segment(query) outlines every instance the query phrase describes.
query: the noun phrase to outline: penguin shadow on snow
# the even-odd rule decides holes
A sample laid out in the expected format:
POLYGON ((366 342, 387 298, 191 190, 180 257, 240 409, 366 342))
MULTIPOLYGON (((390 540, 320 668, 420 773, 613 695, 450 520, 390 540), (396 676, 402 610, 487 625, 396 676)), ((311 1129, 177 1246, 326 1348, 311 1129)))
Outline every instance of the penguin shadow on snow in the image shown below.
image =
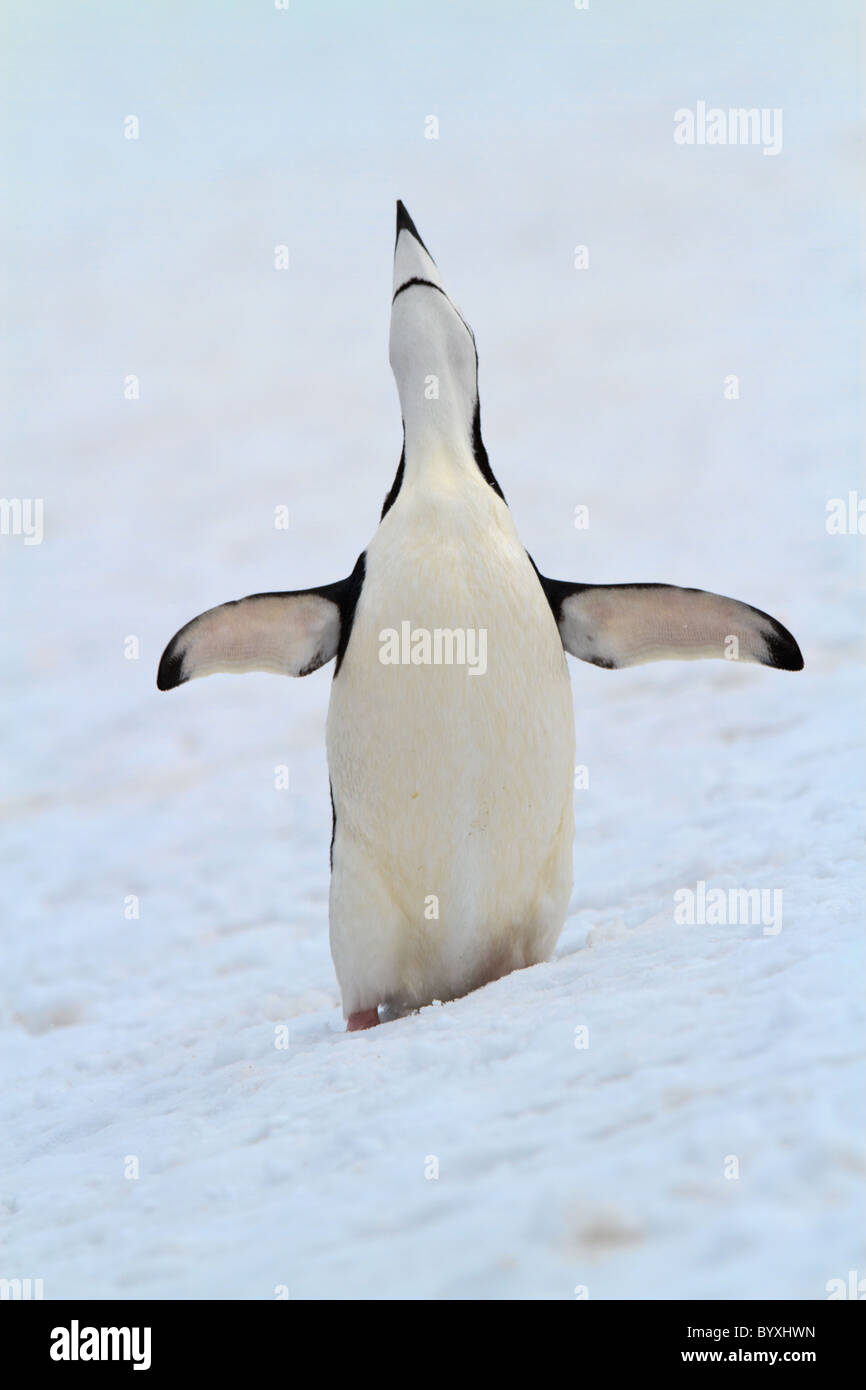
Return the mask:
POLYGON ((214 673, 269 672, 300 677, 334 661, 326 740, 333 816, 329 905, 330 945, 349 1031, 366 1028, 430 1003, 460 997, 511 971, 550 959, 566 918, 572 886, 574 728, 566 653, 608 671, 658 660, 720 658, 796 672, 804 665, 796 640, 774 617, 746 603, 698 589, 642 582, 601 585, 545 577, 522 545, 482 440, 475 339, 403 204, 397 204, 389 354, 401 406, 404 445, 376 532, 347 577, 303 590, 255 594, 208 610, 179 629, 162 654, 156 683, 162 692, 214 673))

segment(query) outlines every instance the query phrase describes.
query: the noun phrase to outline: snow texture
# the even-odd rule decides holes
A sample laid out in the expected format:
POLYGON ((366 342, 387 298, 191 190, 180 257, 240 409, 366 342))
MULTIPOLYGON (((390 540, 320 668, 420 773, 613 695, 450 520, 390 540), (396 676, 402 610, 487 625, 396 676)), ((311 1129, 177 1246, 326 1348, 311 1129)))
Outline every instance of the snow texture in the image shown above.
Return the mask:
POLYGON ((825 1298, 827 1280, 864 1273, 862 1114, 862 536, 827 534, 826 503, 860 489, 858 341, 863 300, 857 269, 857 6, 779 3, 531 4, 139 5, 123 0, 80 6, 12 5, 10 293, 4 497, 44 498, 44 542, 2 535, 5 741, 0 1276, 42 1278, 46 1297, 436 1299, 825 1298), (186 619, 225 599, 341 578, 372 533, 400 451, 400 419, 386 354, 394 199, 402 196, 478 338, 486 445, 525 542, 546 574, 595 582, 656 580, 715 589, 767 609, 795 632, 807 663, 799 676, 715 661, 612 672, 571 664, 578 751, 590 785, 576 790, 575 892, 555 960, 361 1035, 345 1035, 327 940, 329 805, 323 734, 331 669, 300 680, 218 677, 159 695, 154 680, 161 647, 186 619), (674 111, 697 103, 782 109, 784 149, 675 145, 674 111), (783 928, 676 923, 674 893, 698 885, 783 891, 783 928))

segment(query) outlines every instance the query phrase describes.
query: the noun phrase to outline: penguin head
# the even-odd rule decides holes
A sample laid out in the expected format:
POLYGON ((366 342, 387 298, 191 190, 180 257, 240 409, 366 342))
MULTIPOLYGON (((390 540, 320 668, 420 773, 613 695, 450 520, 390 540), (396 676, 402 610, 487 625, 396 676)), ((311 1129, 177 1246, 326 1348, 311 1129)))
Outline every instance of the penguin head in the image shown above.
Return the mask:
POLYGON ((446 292, 438 270, 404 205, 398 200, 389 355, 400 398, 408 450, 458 452, 465 448, 472 452, 473 427, 478 410, 477 370, 478 364, 474 335, 461 313, 446 292))

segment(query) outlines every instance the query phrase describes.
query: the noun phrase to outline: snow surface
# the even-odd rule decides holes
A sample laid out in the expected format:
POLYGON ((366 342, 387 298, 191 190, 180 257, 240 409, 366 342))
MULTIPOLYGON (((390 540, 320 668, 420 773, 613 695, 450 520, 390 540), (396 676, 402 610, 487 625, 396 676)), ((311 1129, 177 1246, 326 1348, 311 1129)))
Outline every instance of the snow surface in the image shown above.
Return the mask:
POLYGON ((826 501, 863 487, 859 452, 856 6, 782 3, 546 4, 259 5, 16 4, 12 6, 11 308, 4 496, 45 498, 44 544, 2 536, 5 730, 0 1276, 43 1278, 46 1297, 291 1298, 575 1298, 824 1298, 827 1280, 863 1273, 862 1041, 862 537, 826 534, 826 501), (323 734, 330 670, 301 681, 219 677, 160 696, 154 677, 162 645, 192 614, 234 596, 340 578, 371 535, 399 453, 399 413, 386 358, 394 200, 403 197, 478 337, 486 444, 526 544, 547 574, 595 581, 662 580, 716 589, 768 609, 796 632, 808 664, 800 676, 710 662, 607 672, 572 663, 578 754, 590 786, 576 792, 575 894, 555 960, 365 1034, 345 1035, 327 942, 329 808, 323 734), (672 111, 698 102, 783 108, 785 149, 676 147, 672 111), (714 887, 782 889, 784 927, 676 925, 672 895, 701 879, 714 887), (590 269, 573 269, 574 245, 590 246, 590 269), (276 244, 289 245, 290 270, 272 268, 276 244), (126 115, 139 115, 140 140, 122 138, 126 115), (576 505, 590 506, 590 530, 574 530, 576 505), (723 398, 728 373, 740 376, 740 400, 723 398), (140 400, 123 399, 129 373, 140 377, 140 400), (277 505, 290 507, 289 531, 273 527, 277 505))

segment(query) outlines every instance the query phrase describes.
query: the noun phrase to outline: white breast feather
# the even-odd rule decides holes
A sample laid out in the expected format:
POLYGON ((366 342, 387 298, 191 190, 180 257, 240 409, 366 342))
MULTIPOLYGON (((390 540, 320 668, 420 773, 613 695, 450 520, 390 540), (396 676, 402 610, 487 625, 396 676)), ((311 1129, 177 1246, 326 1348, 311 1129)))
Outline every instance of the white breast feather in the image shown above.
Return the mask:
POLYGON ((385 1003, 401 1009, 455 996, 513 969, 549 956, 563 923, 571 886, 572 802, 574 739, 570 685, 561 640, 548 604, 505 506, 478 473, 468 482, 443 469, 439 476, 428 469, 424 488, 404 489, 368 547, 366 576, 344 662, 333 686, 328 722, 328 754, 337 818, 331 896, 331 941, 346 1014, 385 1003), (487 672, 472 677, 466 665, 382 665, 380 634, 408 620, 416 628, 487 629, 487 672))

